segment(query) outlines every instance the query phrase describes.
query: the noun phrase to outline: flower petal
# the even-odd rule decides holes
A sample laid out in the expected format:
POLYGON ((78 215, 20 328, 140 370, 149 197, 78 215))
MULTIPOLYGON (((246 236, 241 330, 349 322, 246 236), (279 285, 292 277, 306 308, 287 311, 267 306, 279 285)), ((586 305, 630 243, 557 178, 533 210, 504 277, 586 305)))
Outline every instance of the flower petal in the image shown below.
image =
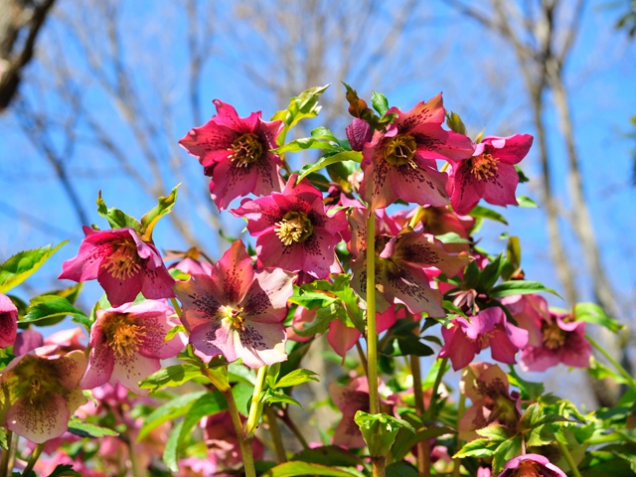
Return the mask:
POLYGON ((250 321, 246 321, 244 330, 236 333, 241 341, 236 345, 237 357, 242 358, 244 364, 249 367, 254 368, 259 368, 265 365, 270 365, 287 360, 287 355, 285 351, 286 333, 283 325, 274 323, 265 323, 250 321))
POLYGON ((9 409, 6 416, 7 428, 21 436, 37 444, 41 444, 49 440, 60 436, 66 431, 70 415, 66 400, 60 395, 49 392, 44 395, 40 395, 31 401, 23 398, 17 400, 9 409))
POLYGON ((293 283, 294 275, 286 272, 280 269, 268 269, 255 272, 255 279, 241 304, 243 306, 245 318, 255 322, 266 323, 278 323, 285 319, 287 312, 287 300, 293 295, 293 283))
POLYGON ((336 319, 329 324, 328 341, 336 353, 344 359, 346 352, 352 348, 355 344, 360 339, 361 335, 360 331, 355 328, 347 327, 340 319, 336 319))
POLYGON ((118 382, 126 388, 138 394, 147 394, 147 390, 140 390, 138 382, 161 369, 160 360, 155 358, 149 358, 137 353, 128 356, 114 355, 114 368, 109 383, 114 386, 118 382))
POLYGON ((180 319, 186 328, 191 332, 199 326, 206 324, 215 319, 220 307, 224 304, 222 297, 223 293, 209 275, 193 275, 188 281, 182 282, 177 282, 174 288, 176 294, 182 304, 183 311, 180 319))
POLYGON ((514 205, 518 204, 515 194, 516 188, 518 184, 519 178, 518 174, 512 165, 500 162, 498 165, 498 169, 495 175, 482 181, 484 185, 484 189, 483 196, 486 201, 491 204, 504 206, 509 204, 514 205))

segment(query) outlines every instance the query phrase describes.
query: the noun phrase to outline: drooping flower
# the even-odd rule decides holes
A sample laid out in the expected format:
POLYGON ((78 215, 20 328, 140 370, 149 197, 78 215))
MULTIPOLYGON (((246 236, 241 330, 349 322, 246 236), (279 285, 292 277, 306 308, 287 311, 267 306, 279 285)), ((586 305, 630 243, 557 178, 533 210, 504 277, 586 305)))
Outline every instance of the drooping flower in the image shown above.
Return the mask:
POLYGON ((168 269, 177 269, 183 272, 191 275, 194 274, 210 274, 213 266, 207 261, 201 259, 201 253, 198 249, 193 247, 186 252, 166 251, 166 255, 164 257, 164 261, 180 260, 179 261, 169 266, 168 269))
POLYGON ((506 315, 500 307, 491 307, 481 310, 476 316, 470 316, 470 322, 462 317, 453 319, 451 328, 442 327, 442 333, 445 343, 439 354, 441 358, 448 357, 451 361, 454 370, 461 369, 470 363, 476 354, 490 346, 492 358, 497 361, 511 364, 515 363, 515 354, 526 346, 528 341, 528 332, 507 322, 506 315))
POLYGON ((544 371, 551 367, 562 363, 568 366, 583 368, 589 367, 592 350, 591 344, 585 338, 586 322, 574 321, 572 314, 549 311, 547 315, 538 315, 538 320, 528 326, 536 336, 540 332, 541 340, 540 344, 526 347, 520 355, 520 366, 525 371, 544 371))
MULTIPOLYGON (((446 315, 442 305, 442 297, 439 291, 430 287, 430 280, 426 270, 434 267, 441 270, 450 277, 457 275, 470 260, 466 253, 455 254, 447 252, 443 244, 431 235, 407 230, 402 232, 395 222, 382 211, 377 211, 376 216, 376 238, 375 242, 376 260, 376 288, 380 292, 376 294, 377 309, 381 314, 393 303, 403 303, 413 315, 426 312, 433 317, 442 317, 446 315)), ((353 209, 350 215, 352 238, 349 248, 354 258, 351 265, 353 273, 352 288, 363 297, 366 293, 366 209, 353 209)))
POLYGON ((362 196, 373 210, 386 207, 398 199, 422 205, 444 206, 449 202, 446 188, 447 174, 437 170, 435 159, 456 161, 472 155, 473 147, 469 138, 451 131, 447 131, 442 128, 445 114, 441 93, 427 102, 420 102, 410 111, 406 113, 394 107, 389 110, 386 114, 396 114, 396 118, 385 133, 378 131, 374 133, 372 140, 364 145, 362 166, 364 177, 361 189, 362 196))
POLYGON ((153 244, 144 242, 132 228, 96 231, 88 227, 84 227, 85 238, 82 242, 77 256, 64 262, 60 279, 69 279, 79 282, 96 279, 104 289, 108 299, 113 306, 119 306, 129 302, 133 302, 140 292, 148 299, 174 298, 172 289, 174 282, 163 263, 159 253, 153 244))
POLYGON ((17 334, 17 326, 18 312, 17 308, 10 299, 10 298, 0 292, 0 348, 5 348, 13 345, 15 342, 17 334))
POLYGON ((97 319, 91 330, 90 344, 91 348, 87 372, 82 381, 82 388, 91 389, 107 383, 114 385, 118 382, 126 388, 137 393, 142 393, 137 382, 162 368, 159 360, 174 357, 184 348, 186 339, 183 333, 178 333, 168 341, 164 342, 166 335, 177 323, 173 321, 174 310, 164 301, 147 300, 135 305, 127 304, 120 307, 97 311, 97 319))
MULTIPOLYGON (((227 410, 210 416, 205 417, 201 422, 204 432, 205 443, 208 449, 214 453, 217 464, 222 468, 232 467, 243 462, 238 440, 231 416, 227 410)), ((254 458, 258 460, 262 459, 264 452, 264 447, 261 441, 255 437, 252 441, 252 450, 254 458)))
POLYGON ((239 117, 234 107, 218 100, 213 100, 218 112, 204 126, 192 128, 179 142, 190 154, 198 158, 200 163, 205 167, 206 174, 211 176, 210 191, 213 199, 219 209, 224 210, 233 199, 252 193, 258 196, 268 195, 274 191, 280 191, 282 184, 279 172, 281 164, 280 156, 269 151, 277 147, 276 140, 283 126, 281 121, 266 122, 261 119, 261 112, 255 112, 244 118, 239 117))
POLYGON ((259 267, 278 267, 291 272, 301 272, 319 280, 328 277, 331 272, 341 271, 335 255, 335 247, 341 240, 340 232, 347 228, 345 216, 338 213, 331 217, 327 215, 322 195, 309 181, 305 180, 294 186, 297 176, 292 174, 282 193, 273 192, 270 196, 252 200, 244 200, 240 208, 232 210, 233 214, 239 217, 245 217, 248 221, 247 227, 250 233, 257 237, 256 246, 259 267))
POLYGON ((193 275, 187 282, 177 282, 175 291, 183 306, 182 322, 190 333, 190 342, 199 356, 206 361, 217 355, 223 355, 229 362, 241 358, 247 366, 255 368, 286 360, 285 347, 286 333, 282 324, 287 312, 286 301, 293 293, 293 275, 277 268, 254 271, 251 259, 243 243, 237 240, 214 266, 212 275, 193 275))
POLYGON ((484 138, 482 142, 476 144, 473 155, 453 166, 447 186, 453 208, 458 214, 467 214, 483 198, 489 203, 502 206, 518 204, 516 199, 515 192, 519 180, 514 165, 520 162, 528 153, 533 141, 533 136, 526 134, 517 134, 509 137, 498 137, 492 136, 484 138))
POLYGON ((76 409, 87 401, 79 386, 82 377, 86 368, 86 358, 83 352, 75 351, 65 355, 41 356, 36 348, 32 353, 15 358, 0 374, 0 424, 6 425, 8 429, 29 440, 39 444, 60 436, 67 430, 68 421, 76 409))
POLYGON ((542 328, 542 323, 547 320, 550 312, 547 301, 542 296, 532 294, 526 295, 515 295, 503 298, 501 302, 509 311, 515 319, 519 327, 527 330, 529 334, 529 338, 527 347, 540 347, 543 341, 542 328))
POLYGON ((565 473, 559 468, 553 464, 544 456, 536 454, 525 454, 512 459, 506 463, 504 469, 499 475, 499 477, 567 477, 565 473))
POLYGON ((509 393, 509 382, 507 376, 497 365, 485 363, 473 363, 465 368, 460 385, 461 392, 472 401, 472 406, 466 410, 459 424, 459 437, 463 440, 472 440, 480 437, 475 431, 494 423, 513 429, 515 428, 521 416, 520 394, 515 391, 509 393))

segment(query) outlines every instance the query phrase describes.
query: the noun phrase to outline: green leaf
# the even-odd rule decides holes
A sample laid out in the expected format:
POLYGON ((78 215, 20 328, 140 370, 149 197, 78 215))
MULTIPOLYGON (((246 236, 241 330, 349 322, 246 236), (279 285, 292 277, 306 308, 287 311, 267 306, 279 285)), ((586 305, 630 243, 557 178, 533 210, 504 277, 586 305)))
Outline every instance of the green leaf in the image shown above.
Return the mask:
POLYGON ((372 97, 372 105, 375 110, 381 117, 385 115, 389 108, 388 100, 384 94, 380 93, 374 91, 372 97))
POLYGON ((344 149, 338 145, 334 145, 329 142, 310 137, 311 138, 299 138, 271 151, 277 154, 279 154, 290 152, 298 152, 306 150, 313 150, 317 149, 336 153, 344 151, 344 149))
POLYGON ((525 410, 518 425, 519 430, 523 430, 532 429, 538 425, 543 415, 540 404, 534 403, 529 406, 525 410))
POLYGON ((518 165, 514 165, 514 166, 519 178, 519 182, 520 184, 522 183, 529 182, 529 178, 525 175, 523 171, 518 165))
POLYGON ((331 293, 327 293, 323 290, 306 290, 294 285, 294 294, 289 298, 289 302, 302 306, 308 310, 312 310, 318 308, 325 308, 333 303, 338 299, 331 293))
POLYGON ((590 358, 590 365, 587 370, 590 376, 598 380, 609 378, 620 384, 628 384, 625 378, 608 367, 599 361, 592 355, 590 358))
POLYGON ((285 142, 286 136, 290 129, 296 125, 301 120, 305 118, 311 118, 317 116, 322 107, 318 105, 319 95, 323 93, 329 86, 313 87, 306 90, 297 96, 291 98, 289 105, 287 109, 276 112, 271 120, 281 120, 285 125, 282 130, 277 139, 277 145, 282 146, 285 142))
POLYGON ((0 448, 2 448, 5 452, 8 448, 8 445, 6 431, 2 428, 0 428, 0 448))
POLYGON ((56 324, 58 320, 50 320, 51 318, 60 317, 62 318, 67 315, 72 315, 74 321, 83 325, 90 331, 92 321, 80 310, 76 308, 65 298, 54 295, 43 295, 32 299, 28 312, 22 321, 23 323, 37 322, 41 326, 56 324), (43 320, 49 321, 47 324, 43 320))
POLYGON ((521 435, 503 442, 496 449, 494 456, 492 465, 493 467, 493 474, 497 475, 502 471, 504 466, 507 461, 521 454, 522 452, 522 439, 521 435))
POLYGON ((116 208, 108 208, 105 203, 101 195, 101 191, 99 191, 96 203, 98 207, 98 214, 105 218, 110 224, 112 229, 126 228, 127 227, 132 228, 141 235, 142 233, 142 227, 140 222, 136 219, 126 214, 122 211, 116 208))
POLYGON ((488 292, 494 285, 500 277, 506 262, 502 254, 499 254, 496 258, 483 269, 479 275, 479 278, 476 289, 482 292, 488 292))
POLYGON ((72 464, 58 464, 53 471, 48 477, 83 477, 80 473, 74 470, 72 464))
POLYGON ((354 471, 349 471, 335 467, 327 466, 315 463, 310 463, 299 461, 291 461, 278 465, 262 475, 265 477, 285 477, 308 476, 306 475, 317 476, 344 477, 350 477, 354 475, 358 475, 358 473, 354 471))
POLYGON ((507 220, 499 213, 489 208, 477 205, 467 215, 478 218, 484 218, 498 222, 503 224, 508 225, 507 220))
POLYGON ((471 243, 470 240, 465 239, 460 236, 454 232, 450 232, 434 236, 444 244, 457 243, 471 243))
POLYGON ((116 431, 88 423, 82 421, 76 417, 72 417, 69 421, 68 426, 68 432, 83 437, 88 437, 99 438, 107 436, 117 436, 118 434, 116 431))
POLYGON ((180 184, 173 188, 169 195, 165 197, 159 197, 157 205, 144 215, 141 219, 142 240, 147 242, 151 240, 154 227, 160 218, 170 213, 177 199, 180 184))
POLYGON ((574 308, 574 314, 577 321, 582 321, 599 325, 604 327, 615 333, 616 333, 624 328, 617 320, 608 316, 602 307, 594 303, 577 303, 574 308))
POLYGON ((166 335, 163 341, 165 343, 169 341, 175 337, 178 333, 187 333, 187 332, 186 328, 182 325, 177 325, 170 329, 166 335))
POLYGON ((199 391, 192 393, 181 395, 155 409, 150 415, 145 418, 144 423, 140 430, 137 438, 137 442, 143 440, 150 432, 164 423, 175 419, 186 414, 197 400, 207 393, 207 391, 199 391))
POLYGON ((508 374, 508 378, 511 385, 516 387, 520 390, 521 398, 525 400, 536 401, 542 396, 545 391, 544 384, 539 382, 540 383, 529 382, 522 379, 517 373, 513 366, 511 364, 510 369, 508 374))
POLYGON ((317 139, 323 139, 335 142, 335 143, 339 143, 339 141, 331 131, 327 128, 323 126, 319 126, 311 131, 311 137, 317 139))
POLYGON ((557 292, 549 288, 538 282, 534 281, 513 280, 502 283, 493 288, 490 293, 490 298, 499 298, 514 295, 522 295, 543 292, 547 292, 555 295, 561 298, 557 292))
POLYGON ((203 376, 199 367, 192 364, 179 364, 164 368, 145 378, 140 382, 139 387, 142 389, 148 389, 152 392, 156 392, 165 387, 177 387, 195 378, 203 376))
POLYGON ((253 386, 240 383, 232 387, 232 392, 237 405, 238 410, 243 416, 247 417, 249 413, 249 405, 250 405, 253 393, 253 386))
POLYGON ((50 245, 36 249, 20 252, 12 256, 3 263, 0 267, 0 293, 5 293, 23 282, 36 271, 56 252, 69 241, 63 241, 54 248, 50 245))
POLYGON ((496 424, 492 424, 490 425, 475 431, 479 436, 495 441, 502 441, 508 439, 511 435, 511 431, 506 427, 496 424))
POLYGON ((275 384, 274 388, 282 388, 296 386, 303 383, 311 381, 319 382, 318 374, 312 371, 305 369, 301 368, 293 371, 285 376, 284 376, 275 384))
POLYGON ((311 337, 318 333, 323 333, 327 331, 330 322, 340 317, 340 318, 345 319, 345 309, 338 304, 333 303, 325 307, 319 309, 316 314, 315 320, 309 323, 304 323, 302 331, 295 328, 293 329, 299 336, 306 337, 311 337))
POLYGON ((302 408, 302 405, 295 399, 289 395, 281 391, 277 391, 269 389, 265 396, 264 402, 270 404, 281 403, 294 405, 298 406, 302 408))
POLYGON ((408 463, 403 461, 395 462, 386 467, 385 472, 386 477, 419 477, 417 469, 408 463))
POLYGON ((456 432, 452 428, 446 427, 429 427, 414 434, 410 432, 399 432, 392 450, 394 460, 402 460, 419 442, 449 434, 453 434, 456 432))
POLYGON ((179 438, 181 434, 181 431, 184 425, 183 419, 174 426, 166 444, 163 455, 164 462, 169 469, 174 472, 178 472, 178 462, 177 464, 178 454, 179 438))
POLYGON ((367 444, 371 457, 380 457, 387 456, 393 445, 400 429, 405 429, 413 433, 415 432, 412 426, 405 420, 399 419, 384 413, 371 414, 358 410, 355 415, 354 419, 361 431, 364 439, 367 444))
POLYGON ((528 197, 524 195, 522 195, 517 197, 518 206, 520 207, 529 208, 537 208, 538 206, 533 200, 528 197))
POLYGON ((495 447, 499 444, 488 439, 476 439, 464 445, 453 457, 454 458, 474 457, 479 458, 489 457, 493 455, 495 447))
POLYGON ((344 151, 328 156, 323 156, 318 162, 313 165, 309 164, 305 166, 299 171, 300 173, 297 180, 297 184, 304 178, 308 176, 308 175, 333 164, 345 161, 351 161, 360 162, 362 158, 362 153, 355 151, 344 151))
POLYGON ((502 272, 502 279, 507 280, 513 275, 520 270, 521 262, 521 249, 520 245, 519 238, 515 236, 508 237, 508 241, 506 251, 506 257, 507 263, 506 263, 502 272))
POLYGON ((413 334, 410 335, 402 336, 389 340, 386 347, 381 351, 384 355, 392 357, 415 355, 416 356, 430 356, 435 354, 434 350, 420 341, 419 337, 413 334))
POLYGON ((454 112, 447 112, 446 115, 447 118, 446 123, 451 130, 455 132, 463 135, 467 135, 467 131, 465 126, 463 122, 458 114, 454 112))

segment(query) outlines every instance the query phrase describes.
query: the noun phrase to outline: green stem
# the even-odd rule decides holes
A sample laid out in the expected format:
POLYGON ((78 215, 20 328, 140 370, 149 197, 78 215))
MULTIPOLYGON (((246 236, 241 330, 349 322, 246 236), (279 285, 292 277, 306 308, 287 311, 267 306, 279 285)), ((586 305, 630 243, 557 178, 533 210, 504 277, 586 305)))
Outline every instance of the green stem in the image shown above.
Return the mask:
POLYGON ((24 477, 29 476, 34 466, 41 454, 44 448, 45 444, 46 443, 42 443, 37 445, 32 454, 22 474, 24 477))
POLYGON ((176 313, 177 313, 178 317, 181 317, 182 313, 181 307, 180 306, 176 299, 177 298, 172 297, 170 300, 176 313))
MULTIPOLYGON (((457 424, 457 429, 458 433, 457 436, 457 446, 456 453, 461 448, 462 442, 459 438, 459 424, 462 418, 465 411, 465 395, 460 393, 460 398, 458 407, 457 424)), ((453 477, 460 477, 461 458, 454 459, 453 477)))
POLYGON ((355 346, 359 355, 360 361, 364 369, 366 375, 367 373, 368 375, 368 369, 367 360, 361 345, 359 341, 357 341, 355 346))
POLYGON ((575 462, 566 445, 557 440, 558 447, 568 463, 572 472, 575 477, 582 477, 575 462))
POLYGON ((263 389, 268 367, 263 365, 258 371, 256 383, 253 394, 248 418, 246 428, 246 433, 248 437, 252 437, 258 425, 261 415, 262 407, 261 396, 263 389))
POLYGON ((239 412, 230 386, 224 390, 221 390, 228 404, 228 410, 238 439, 244 466, 245 477, 256 477, 256 474, 252 449, 252 439, 246 436, 241 420, 239 412))
POLYGON ((11 452, 12 440, 13 433, 11 430, 7 430, 7 436, 6 434, 7 442, 7 446, 8 446, 7 450, 3 452, 1 461, 0 462, 0 477, 6 477, 8 473, 8 468, 9 460, 11 452))
POLYGON ((369 408, 371 414, 376 414, 380 412, 378 389, 377 383, 378 379, 378 342, 376 322, 375 253, 375 212, 370 210, 367 222, 366 249, 366 268, 367 272, 366 289, 367 315, 367 359, 369 394, 369 408))
MULTIPOLYGON (((424 406, 424 401, 422 388, 421 369, 420 357, 412 354, 410 362, 413 381, 414 394, 416 414, 421 417, 423 416, 425 411, 424 406)), ((427 440, 423 440, 417 443, 417 465, 419 477, 430 477, 430 446, 427 440)))
POLYGON ((372 465, 372 477, 385 477, 386 473, 386 457, 371 457, 372 465))
POLYGON ((436 377, 432 391, 431 400, 429 408, 427 414, 429 419, 433 420, 435 416, 434 415, 436 408, 438 398, 438 394, 439 388, 441 384, 443 376, 445 373, 448 358, 443 358, 441 362, 439 370, 436 377))
POLYGON ((272 437, 277 457, 279 463, 283 463, 287 461, 287 457, 282 438, 275 413, 271 406, 265 404, 264 408, 264 412, 269 428, 270 433, 272 437))
POLYGON ((601 346, 592 338, 588 335, 586 335, 586 339, 592 344, 594 348, 600 352, 616 369, 625 379, 633 390, 636 392, 636 380, 625 370, 623 366, 619 363, 601 346))

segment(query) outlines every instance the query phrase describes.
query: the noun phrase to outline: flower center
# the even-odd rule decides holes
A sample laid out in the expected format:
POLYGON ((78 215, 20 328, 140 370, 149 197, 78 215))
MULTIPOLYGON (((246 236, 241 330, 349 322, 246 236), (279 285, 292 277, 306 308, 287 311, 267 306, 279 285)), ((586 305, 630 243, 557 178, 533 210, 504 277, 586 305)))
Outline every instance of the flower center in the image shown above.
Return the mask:
POLYGON ((231 327, 237 330, 243 331, 245 328, 244 323, 244 319, 241 315, 244 311, 243 307, 237 306, 236 308, 231 306, 222 306, 219 311, 222 320, 226 320, 230 322, 231 327))
POLYGON ((289 246, 293 243, 298 243, 306 241, 313 234, 313 226, 309 218, 305 213, 298 211, 291 211, 284 215, 283 219, 280 222, 276 223, 275 230, 278 237, 285 246, 289 246))
POLYGON ((522 461, 519 466, 514 475, 516 477, 539 477, 542 475, 538 471, 535 463, 528 461, 522 461))
POLYGON ((490 178, 495 176, 498 169, 497 163, 499 162, 499 159, 493 157, 491 154, 484 153, 472 158, 471 163, 471 173, 480 181, 485 180, 489 180, 490 178))
POLYGON ((129 358, 138 350, 146 333, 141 326, 136 324, 133 318, 126 314, 111 314, 102 326, 107 342, 117 356, 129 358))
POLYGON ((258 161, 263 156, 263 146, 259 137, 252 133, 247 133, 240 136, 233 141, 231 148, 233 152, 229 157, 234 164, 239 168, 248 166, 258 161))
POLYGON ((563 346, 566 340, 567 333, 559 327, 556 321, 551 324, 544 324, 542 328, 543 336, 543 346, 549 350, 554 350, 558 349, 563 346))
POLYGON ((141 269, 140 263, 142 259, 138 256, 136 243, 131 239, 119 239, 113 243, 112 251, 103 261, 101 265, 108 271, 113 278, 120 280, 128 279, 137 274, 141 269))
POLYGON ((398 135, 383 141, 382 154, 385 160, 390 164, 394 166, 402 166, 408 164, 413 168, 417 168, 417 164, 413 160, 417 147, 415 139, 409 135, 398 135))

